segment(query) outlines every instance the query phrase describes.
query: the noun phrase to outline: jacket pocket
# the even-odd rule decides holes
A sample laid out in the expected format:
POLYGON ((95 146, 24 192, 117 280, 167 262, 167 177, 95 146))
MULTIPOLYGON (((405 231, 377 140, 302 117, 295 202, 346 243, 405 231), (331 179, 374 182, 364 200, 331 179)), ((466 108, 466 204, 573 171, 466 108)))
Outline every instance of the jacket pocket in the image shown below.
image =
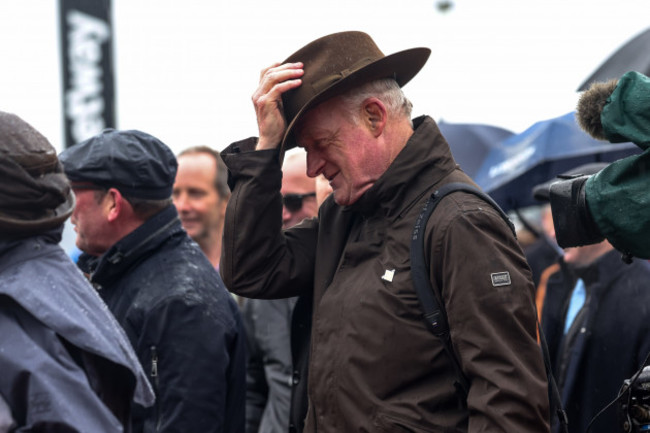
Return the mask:
POLYGON ((391 433, 456 433, 458 430, 439 427, 434 429, 416 424, 413 420, 407 420, 398 415, 383 413, 376 413, 374 422, 378 432, 391 433))

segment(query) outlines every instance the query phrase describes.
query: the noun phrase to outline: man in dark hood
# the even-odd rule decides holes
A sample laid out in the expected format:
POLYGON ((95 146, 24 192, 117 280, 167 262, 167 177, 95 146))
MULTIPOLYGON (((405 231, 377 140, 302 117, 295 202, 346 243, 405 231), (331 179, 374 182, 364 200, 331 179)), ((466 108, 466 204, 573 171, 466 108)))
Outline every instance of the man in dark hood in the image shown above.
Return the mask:
POLYGON ((153 393, 124 333, 99 297, 59 245, 64 222, 73 211, 75 200, 54 149, 45 137, 17 116, 0 111, 0 258, 0 395, 6 403, 0 411, 0 429, 8 425, 21 431, 130 432, 131 402, 146 406, 153 404, 153 393))

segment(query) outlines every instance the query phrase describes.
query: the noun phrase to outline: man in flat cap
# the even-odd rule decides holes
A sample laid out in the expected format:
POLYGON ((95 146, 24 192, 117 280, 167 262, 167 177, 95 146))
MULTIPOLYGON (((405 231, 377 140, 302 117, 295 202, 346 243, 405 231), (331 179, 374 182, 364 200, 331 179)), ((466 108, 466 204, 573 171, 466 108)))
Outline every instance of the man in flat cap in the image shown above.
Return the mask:
POLYGON ((64 151, 60 157, 77 199, 77 203, 71 219, 77 233, 76 245, 85 253, 77 261, 126 332, 156 393, 156 403, 150 409, 136 408, 133 425, 135 432, 218 432, 243 431, 245 392, 245 339, 238 307, 207 258, 183 230, 171 197, 178 162, 170 149, 158 139, 141 131, 106 130, 101 133, 64 151))
POLYGON ((73 211, 75 200, 54 149, 47 139, 16 115, 0 111, 0 406, 0 431, 61 432, 130 432, 131 401, 149 407, 153 402, 153 392, 130 344, 121 328, 100 298, 59 245, 65 221, 73 211))
MULTIPOLYGON (((260 136, 233 144, 221 152, 229 171, 232 196, 227 209, 220 271, 228 288, 245 297, 274 298, 313 294, 313 318, 310 349, 308 387, 309 405, 304 432, 393 432, 398 431, 549 432, 549 407, 543 359, 536 338, 536 321, 531 274, 513 232, 497 210, 474 194, 459 191, 442 200, 424 229, 426 274, 445 308, 451 335, 451 355, 426 325, 411 276, 410 244, 414 226, 426 200, 436 189, 451 182, 475 185, 454 162, 448 145, 431 117, 410 118, 411 104, 400 89, 423 67, 431 51, 419 47, 385 56, 367 34, 344 31, 315 40, 283 61, 264 70, 253 98, 260 136), (320 207, 318 216, 288 229, 282 230, 281 161, 285 150, 296 145, 306 149, 308 176, 325 175, 334 191, 320 207), (453 384, 466 379, 466 395, 453 384)), ((307 380, 295 372, 294 381, 307 380)))

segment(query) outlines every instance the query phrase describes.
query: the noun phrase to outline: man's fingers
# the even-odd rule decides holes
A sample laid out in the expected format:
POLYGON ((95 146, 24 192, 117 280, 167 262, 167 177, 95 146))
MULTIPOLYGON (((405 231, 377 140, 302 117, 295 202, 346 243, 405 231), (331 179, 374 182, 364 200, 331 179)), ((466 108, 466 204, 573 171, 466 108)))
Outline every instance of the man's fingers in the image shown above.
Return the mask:
POLYGON ((282 94, 301 85, 303 81, 299 78, 304 74, 301 63, 290 63, 286 64, 275 64, 261 72, 260 83, 252 98, 257 117, 259 132, 258 149, 277 147, 282 138, 286 127, 282 103, 282 94))
POLYGON ((278 83, 298 78, 302 76, 304 72, 302 68, 302 63, 293 63, 291 64, 285 64, 274 67, 266 68, 262 73, 258 90, 264 93, 269 91, 274 86, 278 83))
POLYGON ((303 69, 303 62, 289 63, 282 64, 277 62, 262 70, 260 74, 260 82, 264 77, 264 76, 270 73, 278 72, 291 69, 303 69))
POLYGON ((262 71, 260 83, 252 98, 257 111, 271 102, 276 107, 281 107, 281 95, 287 91, 300 86, 302 82, 300 78, 304 73, 302 67, 302 63, 293 63, 289 64, 284 64, 276 66, 272 66, 262 71))
POLYGON ((279 62, 275 62, 277 63, 274 63, 270 66, 261 70, 260 75, 260 82, 264 76, 267 72, 268 71, 281 65, 281 63, 279 62))

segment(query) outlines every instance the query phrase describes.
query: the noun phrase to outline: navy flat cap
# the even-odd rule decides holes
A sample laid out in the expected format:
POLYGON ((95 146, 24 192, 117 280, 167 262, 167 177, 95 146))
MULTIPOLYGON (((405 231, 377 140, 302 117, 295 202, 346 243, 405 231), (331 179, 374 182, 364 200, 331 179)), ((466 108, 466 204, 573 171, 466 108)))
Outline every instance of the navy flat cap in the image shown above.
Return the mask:
POLYGON ((59 157, 68 178, 72 183, 89 183, 106 188, 116 187, 125 197, 157 200, 170 198, 177 170, 177 162, 173 153, 163 142, 148 134, 137 130, 122 130, 106 129, 101 133, 69 148, 62 152, 59 157))

